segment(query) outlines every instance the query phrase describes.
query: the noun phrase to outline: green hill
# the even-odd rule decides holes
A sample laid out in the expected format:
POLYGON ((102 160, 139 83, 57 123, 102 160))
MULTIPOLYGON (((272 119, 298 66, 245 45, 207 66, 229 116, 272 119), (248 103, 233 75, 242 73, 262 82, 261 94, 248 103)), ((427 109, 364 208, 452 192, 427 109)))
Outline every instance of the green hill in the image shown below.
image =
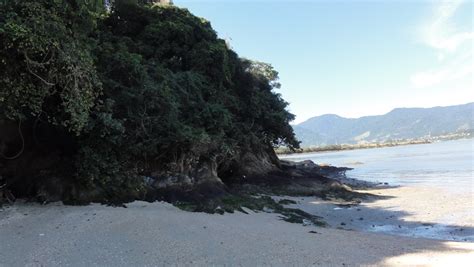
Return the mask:
POLYGON ((474 103, 468 103, 468 104, 444 107, 422 108, 397 108, 384 115, 376 116, 368 116, 355 119, 342 117, 330 114, 311 118, 306 121, 294 126, 297 137, 301 140, 303 146, 340 144, 342 143, 353 144, 363 142, 383 142, 391 140, 422 138, 428 136, 435 136, 462 131, 468 131, 474 129, 474 103))

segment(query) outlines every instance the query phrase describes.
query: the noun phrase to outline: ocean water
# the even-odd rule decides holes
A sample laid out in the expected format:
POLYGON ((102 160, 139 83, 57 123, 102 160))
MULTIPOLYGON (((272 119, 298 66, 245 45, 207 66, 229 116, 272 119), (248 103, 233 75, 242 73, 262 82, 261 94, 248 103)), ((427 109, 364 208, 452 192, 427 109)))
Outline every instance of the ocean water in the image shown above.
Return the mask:
MULTIPOLYGON (((467 196, 465 205, 471 205, 471 209, 455 212, 448 209, 441 213, 441 215, 429 221, 429 226, 426 222, 405 220, 405 214, 399 212, 397 206, 386 209, 370 209, 371 212, 366 213, 363 221, 356 220, 359 215, 358 209, 337 207, 331 212, 327 212, 325 219, 337 227, 343 218, 347 228, 373 232, 383 232, 389 234, 414 237, 419 237, 469 242, 474 242, 474 227, 470 226, 474 215, 474 145, 474 139, 459 140, 440 142, 428 144, 357 150, 332 152, 297 154, 280 157, 284 159, 297 161, 306 160, 311 160, 319 164, 329 164, 335 166, 343 166, 355 168, 345 174, 349 177, 373 182, 388 183, 392 186, 419 186, 438 187, 451 197, 467 196)), ((365 209, 364 205, 357 208, 365 209)), ((426 212, 430 213, 429 208, 426 212)))
POLYGON ((297 161, 306 160, 311 160, 318 164, 326 164, 349 167, 354 169, 346 173, 347 177, 376 182, 388 183, 392 185, 410 185, 414 184, 436 186, 455 191, 474 192, 474 139, 463 139, 461 140, 447 141, 428 144, 412 145, 370 149, 330 152, 296 154, 280 157, 284 159, 297 161))

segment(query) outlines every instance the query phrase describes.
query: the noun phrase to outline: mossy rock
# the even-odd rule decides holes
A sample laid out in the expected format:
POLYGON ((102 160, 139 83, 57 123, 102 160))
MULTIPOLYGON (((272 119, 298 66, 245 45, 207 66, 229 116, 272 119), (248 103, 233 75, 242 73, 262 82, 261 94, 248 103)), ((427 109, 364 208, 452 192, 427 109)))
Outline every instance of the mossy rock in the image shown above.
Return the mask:
POLYGON ((187 202, 178 202, 172 203, 177 207, 185 211, 198 212, 204 212, 214 214, 234 213, 236 210, 247 214, 247 212, 243 209, 244 207, 255 212, 270 212, 280 214, 280 218, 286 222, 304 224, 312 224, 318 226, 326 226, 326 224, 321 217, 313 215, 298 209, 284 207, 284 203, 289 204, 296 204, 296 202, 286 199, 283 203, 277 202, 269 196, 261 195, 230 194, 221 198, 209 200, 204 202, 197 203, 187 202))

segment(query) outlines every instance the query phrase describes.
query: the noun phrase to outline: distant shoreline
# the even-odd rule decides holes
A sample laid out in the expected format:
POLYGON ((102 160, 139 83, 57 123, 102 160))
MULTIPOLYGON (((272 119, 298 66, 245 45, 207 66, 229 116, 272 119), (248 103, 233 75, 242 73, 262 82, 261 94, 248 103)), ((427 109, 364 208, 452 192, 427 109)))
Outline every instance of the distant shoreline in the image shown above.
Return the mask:
POLYGON ((349 144, 333 145, 313 147, 309 147, 303 148, 293 151, 289 149, 285 148, 280 148, 274 150, 279 155, 285 155, 305 153, 320 152, 342 151, 347 150, 370 149, 376 148, 391 147, 407 145, 424 144, 428 144, 433 143, 433 141, 425 140, 416 140, 412 141, 394 142, 379 143, 357 144, 349 144))
POLYGON ((435 142, 456 140, 463 139, 469 139, 474 137, 473 135, 461 136, 453 136, 442 136, 430 139, 421 139, 411 140, 395 141, 379 143, 353 144, 345 144, 335 145, 319 146, 305 147, 292 151, 287 148, 279 148, 275 149, 276 155, 286 155, 308 153, 339 151, 377 148, 392 147, 408 145, 426 144, 430 144, 435 142))

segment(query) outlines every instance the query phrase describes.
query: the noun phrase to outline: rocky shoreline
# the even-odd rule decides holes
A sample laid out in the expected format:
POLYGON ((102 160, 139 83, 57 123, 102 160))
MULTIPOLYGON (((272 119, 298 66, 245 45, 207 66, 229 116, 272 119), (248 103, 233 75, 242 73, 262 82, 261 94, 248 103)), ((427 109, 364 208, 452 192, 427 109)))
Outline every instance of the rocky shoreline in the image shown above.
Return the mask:
POLYGON ((297 209, 287 209, 281 203, 273 201, 272 196, 319 197, 327 200, 336 199, 348 204, 358 204, 371 193, 361 193, 353 189, 359 189, 373 187, 372 183, 346 178, 344 173, 351 168, 324 166, 320 166, 311 161, 296 162, 280 161, 280 168, 263 175, 248 176, 244 175, 235 177, 225 184, 203 183, 193 187, 175 183, 167 187, 157 187, 153 184, 162 184, 159 180, 154 182, 147 191, 146 201, 162 200, 171 203, 184 210, 211 213, 219 213, 241 211, 245 208, 256 211, 269 210, 276 213, 282 213, 288 221, 296 222, 311 221, 316 224, 321 225, 325 224, 315 216, 297 209))
MULTIPOLYGON (((285 201, 279 202, 273 200, 271 196, 293 196, 318 197, 329 200, 335 199, 348 204, 355 204, 360 203, 362 199, 371 194, 365 193, 360 193, 352 189, 362 189, 376 186, 370 183, 347 178, 344 173, 351 168, 318 165, 311 161, 294 162, 279 160, 279 168, 270 169, 267 174, 243 175, 237 175, 223 183, 219 180, 201 179, 200 176, 207 176, 217 177, 217 173, 212 173, 213 168, 201 169, 194 179, 187 175, 180 175, 166 174, 144 177, 146 188, 138 198, 122 202, 102 203, 126 207, 127 203, 136 200, 144 200, 149 202, 160 201, 168 202, 184 210, 195 212, 218 213, 231 213, 247 209, 255 211, 267 211, 281 214, 286 221, 302 223, 309 222, 318 225, 326 224, 318 216, 307 213, 299 209, 284 207, 285 201)), ((13 204, 15 199, 9 191, 2 191, 1 197, 13 204)), ((44 199, 33 198, 26 201, 37 201, 44 204, 52 202, 44 199)), ((86 203, 71 203, 65 202, 65 204, 88 204, 86 203)))
POLYGON ((309 160, 298 162, 280 160, 278 169, 269 172, 265 175, 237 176, 225 183, 208 181, 197 183, 185 175, 165 175, 145 178, 147 187, 144 194, 139 199, 116 203, 102 203, 114 206, 128 207, 133 201, 142 200, 152 203, 158 201, 167 202, 184 211, 214 214, 223 214, 261 212, 275 214, 283 221, 305 225, 328 226, 332 228, 351 230, 391 232, 395 234, 410 235, 417 231, 426 237, 437 236, 429 233, 439 230, 447 233, 445 238, 449 240, 462 241, 471 240, 472 227, 447 227, 430 222, 406 223, 388 210, 367 208, 373 203, 391 198, 385 192, 397 192, 397 187, 391 186, 385 183, 375 183, 349 178, 345 174, 352 168, 319 165, 309 160), (451 235, 448 231, 460 234, 451 235))
POLYGON ((82 264, 117 266, 134 264, 145 265, 171 264, 216 265, 289 265, 357 266, 364 265, 390 266, 397 265, 420 265, 440 266, 454 262, 459 266, 465 266, 474 256, 472 243, 473 231, 472 222, 443 224, 435 222, 446 213, 463 213, 466 197, 461 197, 446 207, 442 200, 449 196, 440 191, 427 188, 400 188, 350 179, 345 176, 346 168, 317 165, 310 161, 297 162, 281 161, 281 169, 264 176, 242 177, 226 184, 212 199, 208 197, 216 187, 209 183, 187 190, 183 187, 170 187, 157 189, 148 202, 134 201, 116 207, 94 204, 83 206, 68 206, 57 202, 44 204, 21 201, 0 208, 0 234, 5 242, 0 242, 0 264, 12 265, 35 264, 49 265, 82 264), (18 248, 28 248, 24 257, 18 257, 18 248), (440 198, 433 203, 423 200, 440 198), (166 202, 156 201, 159 196, 166 202))

